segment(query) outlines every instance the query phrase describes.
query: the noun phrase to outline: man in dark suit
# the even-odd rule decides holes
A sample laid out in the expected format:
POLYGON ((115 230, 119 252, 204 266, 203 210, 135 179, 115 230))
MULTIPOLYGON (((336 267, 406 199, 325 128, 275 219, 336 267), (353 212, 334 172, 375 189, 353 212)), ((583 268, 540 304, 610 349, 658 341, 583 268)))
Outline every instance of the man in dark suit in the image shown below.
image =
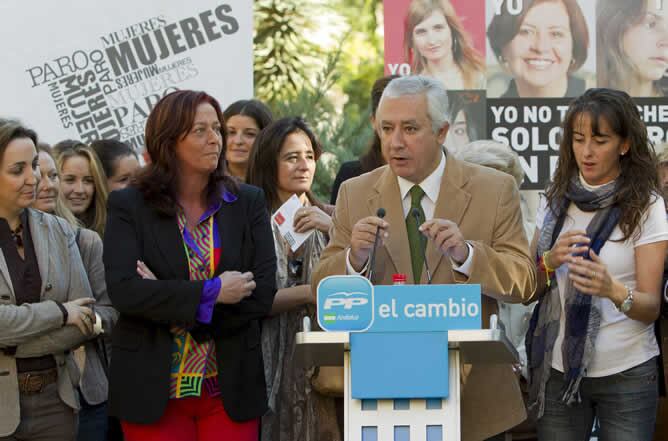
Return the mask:
MULTIPOLYGON (((511 176, 487 168, 463 163, 444 153, 442 146, 448 130, 447 95, 440 83, 424 77, 412 76, 393 80, 386 88, 376 116, 376 126, 387 165, 345 182, 342 186, 337 201, 330 241, 313 276, 314 288, 326 276, 337 274, 366 273, 377 227, 381 229, 382 243, 376 254, 373 283, 390 285, 393 272, 407 274, 409 283, 428 283, 423 261, 425 241, 422 237, 427 237, 426 258, 434 284, 473 283, 482 285, 483 324, 487 324, 489 316, 497 310, 497 300, 516 302, 530 299, 535 289, 535 274, 522 224, 518 190, 511 176), (387 214, 383 220, 375 216, 378 208, 384 208, 387 214), (419 223, 412 214, 416 209, 419 215, 419 223)), ((472 367, 468 374, 462 396, 462 439, 466 441, 481 440, 510 428, 526 418, 518 382, 510 366, 481 366, 472 367)))

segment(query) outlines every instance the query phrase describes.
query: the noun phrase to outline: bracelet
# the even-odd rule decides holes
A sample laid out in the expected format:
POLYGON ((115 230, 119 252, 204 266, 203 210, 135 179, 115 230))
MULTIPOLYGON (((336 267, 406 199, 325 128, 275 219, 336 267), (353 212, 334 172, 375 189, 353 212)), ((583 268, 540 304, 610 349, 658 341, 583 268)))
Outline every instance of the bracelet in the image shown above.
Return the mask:
POLYGON ((548 258, 550 250, 543 252, 542 256, 539 257, 538 262, 538 266, 539 270, 540 270, 546 274, 546 286, 549 288, 551 285, 552 278, 553 278, 555 273, 555 269, 551 268, 547 263, 548 258))
POLYGON ((67 310, 62 303, 58 302, 55 302, 58 307, 60 310, 63 316, 63 321, 62 326, 64 326, 67 324, 68 318, 68 312, 67 310))
POLYGON ((555 272, 555 269, 550 267, 547 263, 550 251, 548 250, 543 253, 542 260, 544 268, 546 273, 551 273, 555 272))

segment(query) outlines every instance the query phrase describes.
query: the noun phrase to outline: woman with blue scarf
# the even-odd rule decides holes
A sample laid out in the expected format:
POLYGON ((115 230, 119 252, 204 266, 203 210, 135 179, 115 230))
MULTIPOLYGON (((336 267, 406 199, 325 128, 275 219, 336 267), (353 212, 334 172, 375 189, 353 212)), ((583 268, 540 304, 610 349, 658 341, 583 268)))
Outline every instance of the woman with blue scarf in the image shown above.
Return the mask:
POLYGON ((656 159, 647 136, 647 130, 634 103, 626 93, 608 89, 591 89, 573 101, 564 119, 559 164, 537 215, 537 228, 532 245, 538 268, 538 304, 534 311, 526 341, 530 378, 530 410, 537 421, 539 441, 589 441, 594 417, 600 421, 599 439, 603 441, 650 441, 653 435, 658 395, 658 347, 652 325, 659 315, 661 278, 668 237, 668 227, 663 200, 660 195, 656 159))

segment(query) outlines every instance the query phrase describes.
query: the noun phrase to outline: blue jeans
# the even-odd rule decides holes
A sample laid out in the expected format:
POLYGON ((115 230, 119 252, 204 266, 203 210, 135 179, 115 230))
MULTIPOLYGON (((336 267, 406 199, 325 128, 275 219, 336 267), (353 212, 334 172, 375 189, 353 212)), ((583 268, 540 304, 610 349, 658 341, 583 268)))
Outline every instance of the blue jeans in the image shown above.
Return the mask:
POLYGON ((107 435, 107 421, 108 417, 107 410, 107 401, 97 405, 91 405, 87 403, 81 394, 79 394, 81 406, 79 417, 77 441, 106 441, 107 435))
POLYGON ((657 359, 653 358, 648 361, 620 373, 604 377, 583 379, 580 386, 581 402, 569 407, 558 399, 564 386, 563 373, 552 369, 546 388, 545 407, 544 416, 537 421, 538 437, 539 441, 589 441, 594 417, 598 418, 600 425, 599 441, 652 441, 654 431, 658 400, 658 372, 657 359))

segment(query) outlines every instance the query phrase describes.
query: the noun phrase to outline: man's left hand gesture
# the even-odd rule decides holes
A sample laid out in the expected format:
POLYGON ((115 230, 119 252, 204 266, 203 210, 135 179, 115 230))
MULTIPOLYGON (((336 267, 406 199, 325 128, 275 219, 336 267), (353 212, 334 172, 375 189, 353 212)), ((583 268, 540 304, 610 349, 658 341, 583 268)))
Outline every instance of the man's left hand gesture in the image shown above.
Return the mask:
POLYGON ((432 240, 435 246, 446 256, 451 258, 456 264, 460 265, 465 262, 469 254, 469 248, 463 236, 456 223, 443 219, 433 219, 425 222, 418 228, 427 238, 432 240))

